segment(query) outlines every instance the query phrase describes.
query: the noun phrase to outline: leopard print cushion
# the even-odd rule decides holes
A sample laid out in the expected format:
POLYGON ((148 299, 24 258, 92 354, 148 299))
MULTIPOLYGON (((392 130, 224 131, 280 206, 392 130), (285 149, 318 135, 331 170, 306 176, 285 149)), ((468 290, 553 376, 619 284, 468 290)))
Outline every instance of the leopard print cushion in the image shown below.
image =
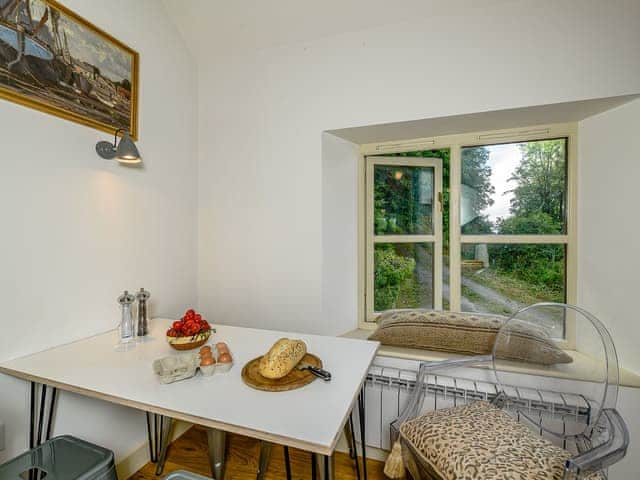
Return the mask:
MULTIPOLYGON (((378 329, 368 338, 380 342, 384 345, 457 353, 469 355, 488 354, 492 353, 498 331, 507 318, 496 315, 481 315, 470 313, 426 310, 422 309, 389 310, 380 315, 378 329)), ((512 321, 507 342, 501 342, 497 354, 498 358, 545 365, 572 362, 572 358, 565 352, 556 346, 544 330, 534 328, 529 324, 518 324, 512 321)))
MULTIPOLYGON (((572 454, 534 433, 525 425, 519 423, 503 411, 484 401, 479 401, 468 405, 433 411, 404 423, 399 430, 404 456, 408 451, 417 456, 427 473, 418 477, 442 480, 563 480, 565 462, 572 454)), ((605 480, 601 474, 594 474, 586 478, 590 480, 605 480)))

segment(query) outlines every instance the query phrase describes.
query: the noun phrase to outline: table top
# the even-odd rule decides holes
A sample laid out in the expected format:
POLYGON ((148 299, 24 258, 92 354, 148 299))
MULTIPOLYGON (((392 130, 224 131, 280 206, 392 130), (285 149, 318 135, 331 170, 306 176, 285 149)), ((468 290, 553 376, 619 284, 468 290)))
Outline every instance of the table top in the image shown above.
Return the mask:
POLYGON ((0 363, 0 372, 84 395, 202 425, 327 455, 332 453, 378 348, 378 342, 218 325, 208 343, 227 342, 235 363, 229 372, 206 377, 198 373, 192 378, 166 385, 161 384, 152 370, 152 360, 169 355, 180 354, 168 345, 164 335, 171 321, 167 319, 153 319, 150 335, 127 352, 116 351, 117 333, 113 331, 16 359, 0 363), (299 338, 305 341, 309 351, 323 359, 324 368, 332 373, 332 381, 326 382, 319 379, 300 389, 284 392, 267 392, 255 390, 245 385, 241 378, 242 367, 250 360, 266 352, 277 339, 282 337, 299 338))

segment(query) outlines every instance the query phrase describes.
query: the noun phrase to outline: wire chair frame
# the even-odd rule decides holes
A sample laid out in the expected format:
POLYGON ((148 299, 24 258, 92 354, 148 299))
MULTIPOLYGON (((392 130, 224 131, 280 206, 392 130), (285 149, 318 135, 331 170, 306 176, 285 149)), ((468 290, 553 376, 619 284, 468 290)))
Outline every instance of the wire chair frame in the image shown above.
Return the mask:
POLYGON ((434 395, 436 405, 438 395, 453 399, 454 407, 460 401, 466 403, 479 400, 486 400, 510 413, 520 422, 524 420, 541 435, 550 436, 573 456, 566 461, 564 479, 581 479, 595 472, 602 472, 625 456, 629 442, 629 434, 624 420, 615 408, 617 399, 619 374, 617 353, 611 336, 602 323, 590 313, 578 307, 565 304, 546 302, 525 307, 508 318, 498 332, 492 354, 433 362, 423 362, 415 374, 415 381, 403 379, 388 379, 375 374, 368 375, 371 382, 398 386, 410 390, 411 394, 399 417, 390 424, 390 432, 392 445, 398 438, 400 427, 403 423, 421 415, 426 395, 434 395), (605 360, 605 380, 602 395, 595 399, 590 399, 582 395, 503 384, 499 371, 498 354, 500 335, 507 335, 516 320, 525 313, 545 308, 561 308, 587 319, 601 339, 605 360), (481 382, 491 391, 479 391, 477 381, 435 373, 444 369, 475 366, 491 366, 496 382, 481 382), (578 427, 579 433, 569 432, 566 425, 570 422, 578 427), (555 421, 556 428, 551 429, 546 426, 550 419, 555 421), (460 387, 463 382, 474 387, 460 387), (530 395, 522 395, 525 389, 530 395))

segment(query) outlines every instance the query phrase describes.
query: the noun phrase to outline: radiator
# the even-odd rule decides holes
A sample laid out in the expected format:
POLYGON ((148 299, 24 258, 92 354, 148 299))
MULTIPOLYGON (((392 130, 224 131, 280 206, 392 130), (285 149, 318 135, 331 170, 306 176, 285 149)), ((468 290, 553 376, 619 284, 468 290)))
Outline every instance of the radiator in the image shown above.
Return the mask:
MULTIPOLYGON (((391 449, 389 424, 398 417, 415 385, 417 371, 373 365, 369 371, 365 388, 365 437, 367 445, 386 450, 391 449)), ((558 392, 519 386, 504 386, 507 399, 506 408, 507 412, 515 406, 532 418, 541 419, 543 425, 550 427, 555 431, 569 431, 583 426, 590 418, 592 406, 584 395, 558 392)), ((444 375, 429 375, 427 381, 427 389, 423 408, 423 412, 460 405, 479 400, 492 400, 498 393, 497 383, 444 375)), ((576 446, 568 445, 540 428, 538 433, 559 446, 574 452, 576 446)), ((359 422, 355 421, 356 433, 360 439, 359 422)), ((513 417, 521 420, 516 413, 513 417)))

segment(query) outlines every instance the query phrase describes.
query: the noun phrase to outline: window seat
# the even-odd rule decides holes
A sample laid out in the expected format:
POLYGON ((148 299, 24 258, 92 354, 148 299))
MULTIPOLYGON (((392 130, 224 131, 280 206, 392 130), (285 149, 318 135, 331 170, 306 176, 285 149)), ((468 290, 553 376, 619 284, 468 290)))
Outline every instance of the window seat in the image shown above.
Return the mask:
MULTIPOLYGON (((573 363, 547 366, 502 360, 498 364, 500 370, 511 372, 557 378, 570 379, 584 381, 599 381, 598 374, 604 368, 597 360, 590 356, 574 350, 567 350, 566 352, 573 358, 573 363)), ((465 355, 427 350, 381 345, 377 353, 378 356, 417 361, 436 361, 454 358, 461 358, 465 355)), ((620 386, 635 388, 640 388, 640 375, 630 370, 621 367, 619 382, 620 386)), ((373 330, 367 329, 357 329, 345 333, 340 336, 348 338, 366 339, 372 334, 373 330)))

